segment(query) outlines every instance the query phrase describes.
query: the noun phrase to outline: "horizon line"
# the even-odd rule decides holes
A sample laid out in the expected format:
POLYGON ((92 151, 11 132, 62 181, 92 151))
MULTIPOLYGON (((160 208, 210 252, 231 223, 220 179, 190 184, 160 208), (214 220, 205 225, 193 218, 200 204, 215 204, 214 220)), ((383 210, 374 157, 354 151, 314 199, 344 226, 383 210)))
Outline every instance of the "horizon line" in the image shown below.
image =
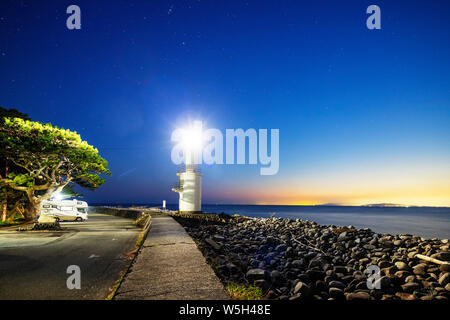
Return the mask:
MULTIPOLYGON (((298 206, 311 207, 370 207, 393 208, 407 208, 411 207, 418 208, 450 208, 450 205, 444 206, 420 205, 410 205, 394 204, 386 203, 386 205, 381 204, 369 204, 357 205, 335 204, 273 204, 235 203, 202 203, 202 205, 214 205, 219 206, 224 205, 231 206, 240 206, 238 205, 247 206, 293 206, 300 207, 298 206)), ((153 202, 97 202, 93 202, 92 206, 97 205, 105 204, 116 205, 147 205, 160 204, 160 201, 153 202)), ((168 203, 165 205, 178 205, 178 203, 168 203)))

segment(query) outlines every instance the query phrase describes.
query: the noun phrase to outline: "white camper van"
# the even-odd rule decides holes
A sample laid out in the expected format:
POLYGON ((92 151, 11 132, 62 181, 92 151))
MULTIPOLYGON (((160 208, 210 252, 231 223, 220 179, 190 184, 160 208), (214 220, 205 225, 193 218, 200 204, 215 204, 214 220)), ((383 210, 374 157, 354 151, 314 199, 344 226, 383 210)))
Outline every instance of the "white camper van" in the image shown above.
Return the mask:
POLYGON ((84 221, 88 219, 88 205, 86 202, 73 199, 75 200, 46 200, 41 203, 41 215, 55 217, 59 221, 84 221))

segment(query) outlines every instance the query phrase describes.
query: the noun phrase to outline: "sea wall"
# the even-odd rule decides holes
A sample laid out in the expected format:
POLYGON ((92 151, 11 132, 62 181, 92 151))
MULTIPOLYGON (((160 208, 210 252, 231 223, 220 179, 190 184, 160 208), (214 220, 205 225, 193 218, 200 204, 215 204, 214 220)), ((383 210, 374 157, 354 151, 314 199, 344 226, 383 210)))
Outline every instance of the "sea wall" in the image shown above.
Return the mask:
POLYGON ((93 212, 103 214, 111 215, 136 220, 143 216, 145 213, 144 211, 139 209, 125 208, 102 207, 101 207, 91 206, 89 208, 89 212, 93 212))

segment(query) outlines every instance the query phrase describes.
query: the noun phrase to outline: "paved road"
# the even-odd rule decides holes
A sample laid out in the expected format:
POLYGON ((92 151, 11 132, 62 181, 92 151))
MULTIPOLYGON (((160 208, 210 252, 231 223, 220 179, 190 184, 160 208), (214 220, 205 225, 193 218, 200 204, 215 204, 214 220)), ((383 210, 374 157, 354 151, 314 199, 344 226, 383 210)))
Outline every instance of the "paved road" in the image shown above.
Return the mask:
POLYGON ((124 254, 133 250, 140 230, 133 225, 133 220, 112 216, 90 213, 88 222, 65 222, 61 224, 66 230, 62 232, 32 232, 0 231, 0 299, 104 299, 109 293, 109 289, 119 277, 119 273, 127 265, 124 254), (68 289, 66 283, 69 276, 66 272, 69 265, 78 265, 81 270, 81 289, 68 289))

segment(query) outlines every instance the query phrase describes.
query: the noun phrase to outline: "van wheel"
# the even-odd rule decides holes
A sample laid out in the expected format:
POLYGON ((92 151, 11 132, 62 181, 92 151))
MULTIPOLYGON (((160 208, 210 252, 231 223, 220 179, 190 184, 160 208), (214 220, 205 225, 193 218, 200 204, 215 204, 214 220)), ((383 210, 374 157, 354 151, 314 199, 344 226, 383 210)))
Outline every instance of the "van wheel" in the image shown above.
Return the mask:
POLYGON ((77 217, 75 220, 75 221, 80 222, 82 221, 82 218, 81 217, 77 217))
POLYGON ((55 218, 56 223, 57 222, 60 222, 60 219, 59 218, 55 218))

